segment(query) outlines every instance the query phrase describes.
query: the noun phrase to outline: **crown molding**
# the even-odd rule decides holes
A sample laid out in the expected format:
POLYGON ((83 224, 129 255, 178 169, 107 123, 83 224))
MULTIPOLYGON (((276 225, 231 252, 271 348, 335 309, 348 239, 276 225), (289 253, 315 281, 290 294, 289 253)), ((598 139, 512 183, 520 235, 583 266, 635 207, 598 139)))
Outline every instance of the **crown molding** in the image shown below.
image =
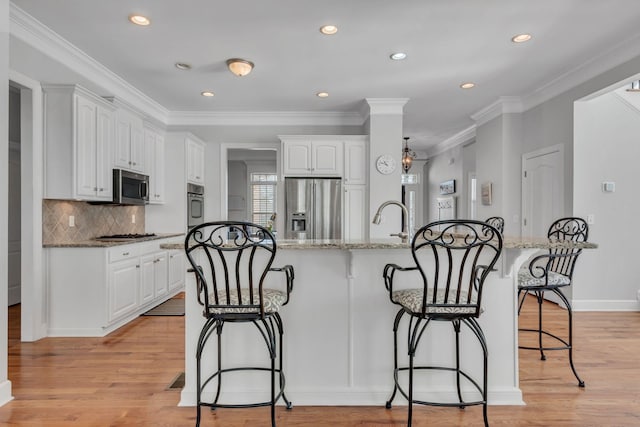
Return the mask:
POLYGON ((139 111, 161 122, 165 122, 168 115, 168 110, 88 55, 14 4, 10 3, 10 34, 46 55, 62 63, 74 72, 86 77, 93 82, 111 93, 109 94, 125 101, 139 111))
POLYGON ((586 62, 562 74, 530 93, 522 97, 524 112, 543 103, 622 64, 640 55, 640 34, 621 42, 600 54, 593 57, 586 62))
POLYGON ((409 100, 409 98, 365 98, 366 101, 369 107, 368 115, 375 115, 379 114, 392 115, 397 114, 402 115, 404 106, 409 100))
POLYGON ((428 158, 436 156, 453 148, 466 143, 475 138, 476 134, 476 129, 477 125, 474 124, 441 142, 431 148, 427 150, 427 154, 428 158))
POLYGON ((520 97, 510 96, 502 96, 493 103, 475 113, 470 116, 476 123, 476 126, 480 126, 496 118, 503 114, 512 113, 520 113, 524 111, 520 97))
POLYGON ((240 125, 245 126, 291 126, 312 125, 335 126, 361 126, 365 122, 358 112, 307 112, 301 111, 247 112, 216 112, 194 111, 173 111, 168 114, 167 126, 205 125, 234 126, 240 125))

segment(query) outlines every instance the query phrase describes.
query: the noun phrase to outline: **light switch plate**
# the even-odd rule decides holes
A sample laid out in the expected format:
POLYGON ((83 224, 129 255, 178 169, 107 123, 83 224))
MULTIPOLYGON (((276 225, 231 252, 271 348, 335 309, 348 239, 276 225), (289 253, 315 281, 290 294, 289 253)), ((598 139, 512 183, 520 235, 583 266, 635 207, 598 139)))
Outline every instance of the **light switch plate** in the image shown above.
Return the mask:
POLYGON ((602 182, 602 191, 605 192, 615 192, 615 182, 602 182))

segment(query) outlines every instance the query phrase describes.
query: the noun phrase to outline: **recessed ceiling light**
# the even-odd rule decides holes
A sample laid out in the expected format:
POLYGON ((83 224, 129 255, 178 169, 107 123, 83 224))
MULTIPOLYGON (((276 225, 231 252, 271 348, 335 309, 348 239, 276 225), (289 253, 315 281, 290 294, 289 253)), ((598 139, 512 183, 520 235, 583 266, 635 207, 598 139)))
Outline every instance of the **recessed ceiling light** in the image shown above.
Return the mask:
POLYGON ((390 57, 392 60, 396 60, 397 61, 406 59, 407 55, 406 53, 402 52, 398 52, 391 54, 390 57))
POLYGON ((150 25, 150 19, 142 15, 133 14, 129 16, 129 20, 134 24, 141 26, 146 26, 150 25))
POLYGON ((460 88, 465 89, 470 89, 474 87, 475 87, 475 83, 471 82, 466 82, 461 84, 460 83, 460 88))
POLYGON ((318 92, 316 95, 316 96, 321 98, 325 98, 329 96, 328 92, 318 92))
POLYGON ((337 26, 333 25, 325 25, 321 27, 320 28, 320 32, 323 34, 328 35, 332 35, 336 33, 337 33, 338 29, 337 26))
POLYGON ((215 94, 213 92, 209 91, 205 91, 201 92, 201 95, 205 97, 213 97, 215 94))
POLYGON ((181 70, 189 70, 193 67, 190 64, 182 62, 177 62, 176 64, 175 62, 175 67, 181 70))
POLYGON ((520 34, 516 35, 511 38, 511 41, 515 43, 522 43, 531 40, 532 36, 529 34, 525 34, 527 33, 523 34, 520 34))

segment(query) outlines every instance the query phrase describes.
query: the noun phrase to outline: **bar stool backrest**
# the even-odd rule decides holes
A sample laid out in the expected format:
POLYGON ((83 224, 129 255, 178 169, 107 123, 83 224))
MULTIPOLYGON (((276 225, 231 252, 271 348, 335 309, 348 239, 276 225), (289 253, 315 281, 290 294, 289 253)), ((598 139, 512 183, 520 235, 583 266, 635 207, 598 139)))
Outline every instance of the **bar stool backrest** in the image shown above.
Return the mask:
POLYGON ((198 302, 204 307, 203 316, 210 317, 247 319, 256 318, 264 318, 265 309, 264 302, 264 292, 265 278, 273 262, 276 252, 275 240, 270 232, 262 226, 248 222, 234 221, 217 221, 202 224, 191 229, 185 239, 185 247, 186 255, 196 275, 198 302))
POLYGON ((412 254, 422 278, 423 286, 422 314, 429 313, 433 318, 433 313, 437 313, 443 317, 457 317, 461 316, 478 317, 480 312, 483 285, 487 276, 493 269, 502 251, 502 235, 496 228, 482 221, 466 220, 444 220, 430 223, 417 231, 412 241, 412 254))
MULTIPOLYGON (((547 235, 550 240, 559 241, 588 242, 588 225, 582 218, 574 217, 566 217, 554 221, 550 227, 547 235)), ((571 279, 578 256, 583 249, 577 248, 559 248, 549 248, 549 263, 547 270, 566 276, 571 279)))
POLYGON ((495 228, 502 234, 504 234, 504 222, 505 224, 504 218, 503 218, 499 216, 494 216, 486 219, 485 222, 489 225, 493 226, 495 228))

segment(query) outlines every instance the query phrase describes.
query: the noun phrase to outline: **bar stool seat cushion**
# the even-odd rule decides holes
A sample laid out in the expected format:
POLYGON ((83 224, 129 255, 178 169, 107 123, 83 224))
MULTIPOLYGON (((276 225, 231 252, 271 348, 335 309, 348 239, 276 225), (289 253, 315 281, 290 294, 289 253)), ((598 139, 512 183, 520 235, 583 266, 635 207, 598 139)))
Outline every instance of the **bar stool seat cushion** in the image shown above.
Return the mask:
MULTIPOLYGON (((267 288, 263 288, 264 308, 265 313, 271 313, 278 312, 283 305, 287 300, 287 296, 285 292, 267 288)), ((259 313, 259 307, 217 307, 212 303, 211 312, 220 314, 237 313, 259 313)), ((218 291, 218 297, 219 305, 228 305, 235 306, 239 305, 238 294, 236 289, 229 292, 229 303, 227 303, 226 290, 218 291)), ((260 302, 259 295, 254 293, 252 302, 250 299, 249 289, 241 289, 242 300, 241 305, 248 305, 253 304, 259 306, 260 302)), ((215 301, 212 294, 209 301, 215 301)))
POLYGON ((545 282, 545 276, 541 277, 534 277, 528 268, 521 268, 518 273, 518 287, 521 288, 525 287, 529 288, 534 287, 557 287, 570 285, 571 281, 569 277, 552 271, 548 271, 546 276, 549 280, 545 282))
MULTIPOLYGON (((468 294, 464 289, 460 291, 459 303, 456 304, 456 290, 449 290, 448 301, 445 301, 445 289, 438 289, 435 304, 451 304, 448 306, 441 306, 427 305, 425 312, 427 314, 472 314, 476 312, 476 297, 472 296, 471 301, 467 302, 468 294)), ((423 301, 423 288, 405 289, 392 292, 391 298, 393 302, 400 305, 412 313, 421 313, 423 301)), ((427 304, 433 304, 433 289, 428 287, 427 296, 427 304)))

